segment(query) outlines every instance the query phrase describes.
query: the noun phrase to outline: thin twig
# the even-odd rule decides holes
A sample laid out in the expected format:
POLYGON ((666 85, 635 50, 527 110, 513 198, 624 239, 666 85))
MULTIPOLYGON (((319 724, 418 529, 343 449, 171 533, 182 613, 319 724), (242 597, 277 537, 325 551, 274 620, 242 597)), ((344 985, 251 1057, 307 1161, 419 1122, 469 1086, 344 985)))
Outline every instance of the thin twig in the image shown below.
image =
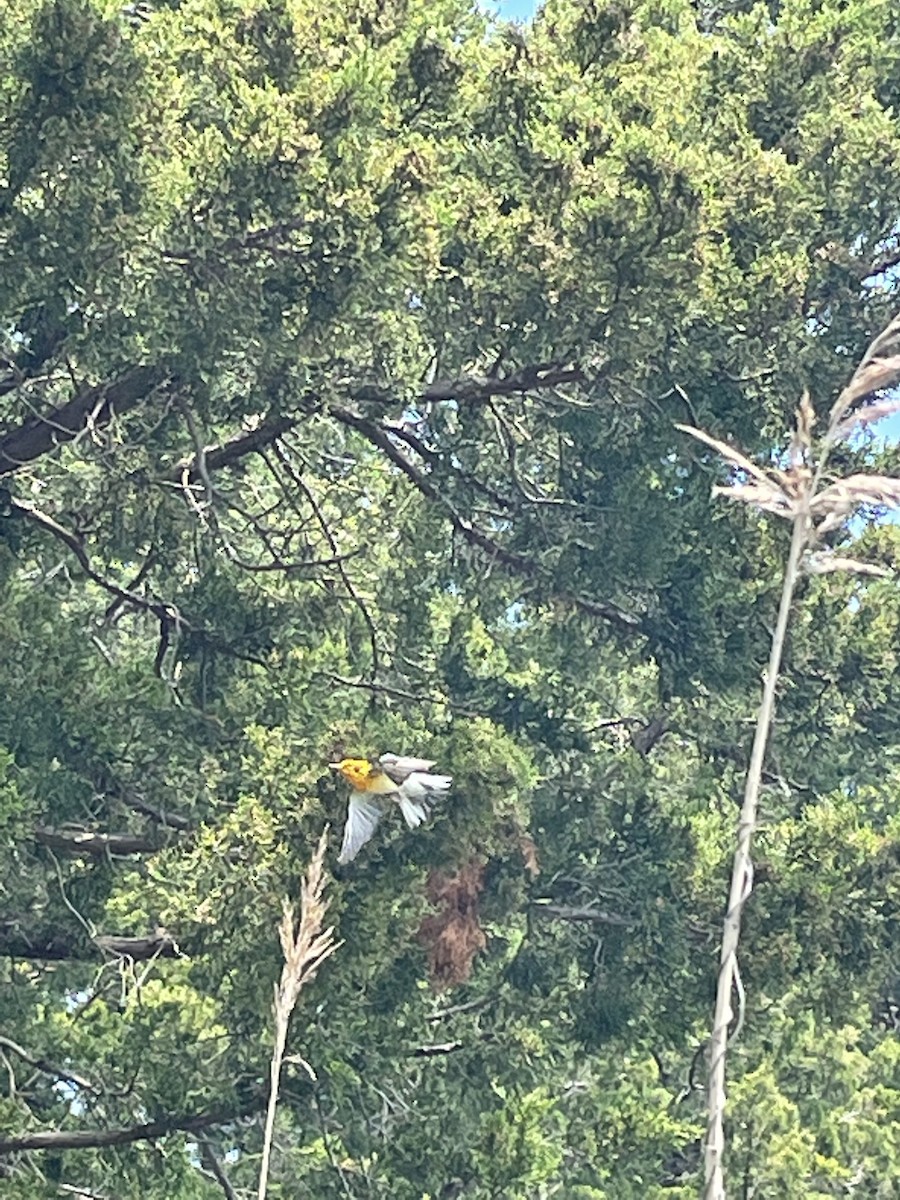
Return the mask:
POLYGON ((0 1034, 0 1047, 14 1054, 36 1070, 55 1079, 73 1084, 77 1088, 92 1092, 100 1092, 102 1089, 85 1077, 68 1069, 60 1067, 40 1057, 34 1056, 12 1039, 0 1034))
POLYGON ((335 1154, 332 1146, 320 1100, 317 1086, 313 1087, 312 1098, 322 1138, 322 1142, 331 1165, 340 1179, 342 1189, 348 1200, 354 1200, 354 1195, 349 1186, 344 1170, 335 1154))
POLYGON ((375 680, 357 680, 332 672, 315 672, 316 676, 327 679, 340 686, 383 694, 397 699, 410 701, 418 705, 428 703, 446 707, 467 716, 476 717, 489 715, 483 712, 454 701, 442 695, 422 692, 414 692, 375 680))
POLYGON ((435 1023, 452 1018, 454 1016, 479 1011, 495 1002, 497 998, 496 992, 485 997, 448 1007, 427 1015, 425 1019, 430 1023, 435 1023))
POLYGON ((293 466, 281 445, 276 441, 272 448, 275 456, 294 484, 306 499, 331 550, 334 564, 349 595, 359 611, 367 628, 371 652, 371 677, 375 678, 380 668, 380 657, 377 628, 368 607, 356 588, 344 566, 344 557, 341 553, 336 539, 313 492, 293 466))
POLYGON ((584 923, 605 924, 627 928, 634 927, 635 921, 616 913, 587 906, 583 907, 575 907, 565 906, 542 900, 535 900, 529 908, 537 915, 554 919, 578 923, 584 923))
MULTIPOLYGON (((380 423, 338 406, 332 406, 328 411, 332 418, 357 432, 383 453, 422 495, 442 508, 455 532, 466 542, 487 555, 488 559, 518 573, 550 585, 550 579, 542 566, 526 555, 506 547, 484 529, 461 514, 437 482, 413 463, 392 438, 391 431, 380 423)), ((553 598, 633 633, 642 629, 641 619, 611 603, 597 601, 567 593, 553 591, 553 598)))

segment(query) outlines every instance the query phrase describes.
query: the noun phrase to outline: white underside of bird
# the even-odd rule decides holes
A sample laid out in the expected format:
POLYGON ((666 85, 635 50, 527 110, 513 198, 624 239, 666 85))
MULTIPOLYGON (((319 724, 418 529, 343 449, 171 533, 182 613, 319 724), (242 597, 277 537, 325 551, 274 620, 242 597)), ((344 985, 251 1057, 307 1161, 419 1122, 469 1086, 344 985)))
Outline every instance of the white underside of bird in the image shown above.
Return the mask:
MULTIPOLYGON (((386 753, 372 763, 373 775, 366 782, 365 790, 354 788, 350 796, 342 844, 338 862, 344 864, 352 861, 374 834, 382 818, 393 802, 398 805, 409 829, 417 828, 429 817, 434 801, 451 787, 451 776, 433 773, 434 761, 386 753)), ((342 770, 342 764, 330 764, 333 769, 342 770)))

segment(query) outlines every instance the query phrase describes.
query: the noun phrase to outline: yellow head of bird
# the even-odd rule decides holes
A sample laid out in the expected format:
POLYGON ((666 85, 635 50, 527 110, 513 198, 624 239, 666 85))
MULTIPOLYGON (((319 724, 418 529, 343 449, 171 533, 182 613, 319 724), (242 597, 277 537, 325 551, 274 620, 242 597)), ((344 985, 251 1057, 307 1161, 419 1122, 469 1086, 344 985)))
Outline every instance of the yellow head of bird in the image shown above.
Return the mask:
POLYGON ((332 769, 338 771, 355 791, 369 791, 373 777, 378 774, 377 770, 369 760, 357 758, 344 758, 340 762, 329 764, 332 769))

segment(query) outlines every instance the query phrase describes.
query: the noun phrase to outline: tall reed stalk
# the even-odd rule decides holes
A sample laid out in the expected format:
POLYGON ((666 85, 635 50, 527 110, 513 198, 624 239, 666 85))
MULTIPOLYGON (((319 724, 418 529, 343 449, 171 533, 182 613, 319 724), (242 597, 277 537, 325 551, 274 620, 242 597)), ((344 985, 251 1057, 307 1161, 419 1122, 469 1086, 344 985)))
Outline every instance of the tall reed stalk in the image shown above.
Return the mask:
POLYGON ((822 535, 840 529, 850 515, 865 505, 892 506, 900 505, 900 479, 870 474, 855 474, 830 481, 825 471, 834 443, 851 436, 864 426, 900 409, 900 400, 894 395, 877 395, 896 384, 900 375, 900 317, 896 317, 871 343, 851 379, 834 404, 824 436, 814 447, 815 416, 807 394, 799 404, 787 469, 761 468, 734 448, 691 426, 677 426, 718 452, 735 472, 735 481, 727 487, 715 488, 713 492, 773 513, 792 522, 792 535, 782 576, 779 609, 772 637, 738 825, 728 903, 724 920, 714 1018, 708 1052, 707 1117, 704 1200, 726 1200, 724 1168, 727 1054, 744 1021, 744 995, 738 960, 742 914, 753 887, 752 843, 758 820, 759 796, 765 756, 774 716, 785 641, 796 587, 803 574, 849 571, 872 575, 890 574, 883 569, 821 548, 822 535))
POLYGON ((342 944, 335 941, 333 927, 323 928, 328 902, 324 897, 326 882, 323 866, 328 832, 326 827, 300 886, 300 917, 297 923, 293 905, 288 899, 284 900, 279 932, 284 962, 280 980, 274 990, 274 1041, 270 1064, 270 1085, 257 1196, 257 1200, 266 1200, 280 1080, 290 1019, 302 990, 315 976, 322 963, 342 944))

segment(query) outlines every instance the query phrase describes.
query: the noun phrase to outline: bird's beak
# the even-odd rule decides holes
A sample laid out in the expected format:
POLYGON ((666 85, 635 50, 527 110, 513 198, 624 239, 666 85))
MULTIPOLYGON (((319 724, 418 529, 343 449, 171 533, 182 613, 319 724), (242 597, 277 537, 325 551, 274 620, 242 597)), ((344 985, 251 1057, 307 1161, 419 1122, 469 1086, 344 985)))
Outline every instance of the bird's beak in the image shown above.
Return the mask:
POLYGON ((341 763, 329 763, 328 765, 330 769, 335 770, 341 770, 341 763))

